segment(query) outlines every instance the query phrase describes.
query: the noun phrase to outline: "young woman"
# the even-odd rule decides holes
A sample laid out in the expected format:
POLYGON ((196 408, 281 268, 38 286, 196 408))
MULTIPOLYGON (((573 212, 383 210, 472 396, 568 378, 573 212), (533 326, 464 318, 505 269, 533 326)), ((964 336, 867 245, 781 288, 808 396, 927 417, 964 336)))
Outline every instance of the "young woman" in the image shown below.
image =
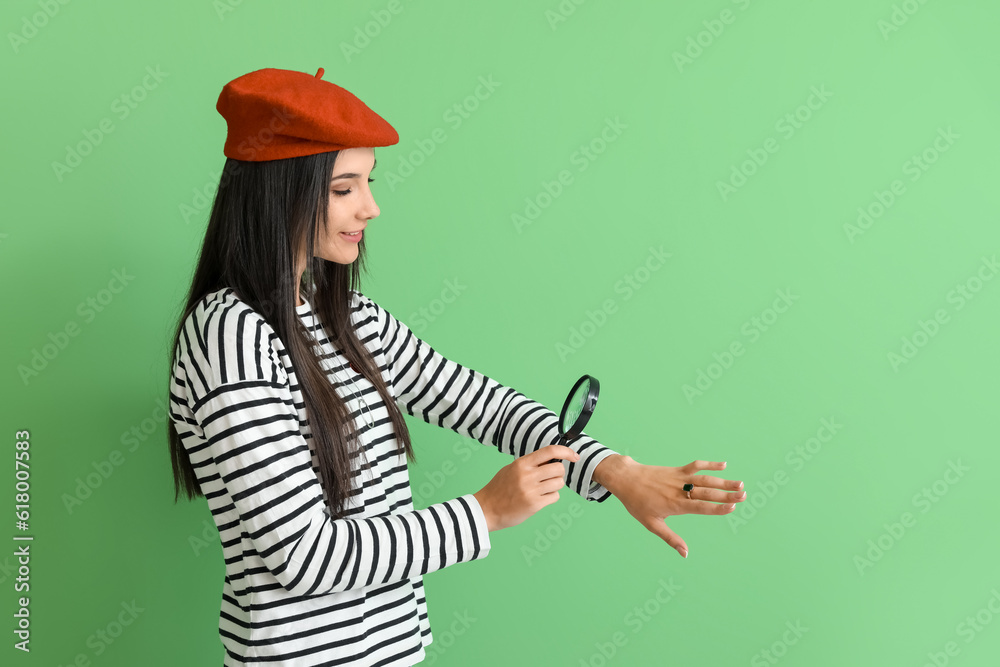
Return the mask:
POLYGON ((227 665, 412 665, 422 661, 432 637, 421 575, 490 554, 489 532, 517 525, 556 500, 565 485, 586 499, 601 502, 614 493, 634 517, 686 557, 687 545, 662 522, 666 516, 685 513, 726 514, 746 495, 735 493, 743 484, 695 473, 725 465, 701 460, 679 468, 642 465, 583 435, 568 446, 556 445, 557 416, 519 392, 442 356, 359 289, 365 254, 364 228, 380 214, 370 187, 376 148, 398 142, 395 130, 348 91, 307 73, 265 68, 240 77, 224 86, 216 109, 227 119, 226 161, 188 298, 174 340, 169 392, 175 499, 205 497, 220 534, 226 566, 219 625, 227 665), (516 458, 479 491, 414 510, 406 463, 415 459, 402 411, 499 449, 516 458))

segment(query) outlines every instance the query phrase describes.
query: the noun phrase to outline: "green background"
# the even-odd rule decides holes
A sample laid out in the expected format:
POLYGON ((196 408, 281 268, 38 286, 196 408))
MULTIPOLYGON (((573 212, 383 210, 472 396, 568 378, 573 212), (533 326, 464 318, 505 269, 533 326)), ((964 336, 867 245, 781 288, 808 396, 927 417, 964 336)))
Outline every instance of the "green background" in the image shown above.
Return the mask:
MULTIPOLYGON (((1000 578, 993 485, 997 468, 998 281, 990 267, 998 252, 998 6, 971 2, 636 2, 377 3, 283 2, 15 2, 3 4, 3 218, 0 228, 4 317, 2 430, 9 458, 1 486, 13 528, 15 430, 31 430, 31 654, 13 650, 14 541, 0 551, 4 664, 133 666, 222 664, 216 625, 224 565, 205 500, 174 505, 163 413, 170 341, 195 262, 223 157, 226 124, 214 106, 225 82, 264 66, 315 72, 355 93, 399 130, 400 144, 380 149, 372 187, 382 211, 368 234, 371 274, 362 288, 445 355, 557 409, 576 378, 587 372, 601 380, 601 403, 587 430, 604 444, 645 464, 681 466, 695 459, 728 460, 725 477, 744 480, 750 497, 731 518, 685 514, 666 521, 691 547, 687 561, 635 521, 617 499, 590 504, 571 492, 517 527, 495 532, 488 558, 430 574, 425 580, 438 665, 908 664, 994 665, 1000 646, 1000 578), (33 355, 74 322, 79 329, 37 375, 21 376, 33 355), (117 453, 119 463, 82 502, 67 507, 65 498, 117 453), (98 312, 81 307, 123 269, 134 278, 98 312), (110 645, 95 639, 132 601, 142 611, 110 645), (896 180, 899 195, 871 224, 852 233, 861 206, 876 211, 896 180), (55 169, 89 134, 101 138, 68 174, 55 169), (476 619, 461 636, 447 636, 455 613, 476 619), (626 126, 604 146, 598 140, 609 117, 626 126), (781 289, 797 297, 784 313, 769 312, 781 289), (651 247, 671 254, 655 271, 645 270, 651 247), (572 180, 549 200, 546 191, 564 169, 572 180), (670 580, 679 590, 662 606, 654 596, 670 580), (947 318, 930 337, 921 333, 938 310, 947 318), (123 117, 121 95, 143 98, 123 117), (444 304, 448 281, 462 286, 458 297, 444 304), (832 438, 821 428, 823 418, 842 425, 832 438), (474 99, 481 77, 498 85, 474 99), (724 353, 738 340, 744 354, 727 360, 724 353), (512 216, 531 214, 539 214, 519 230, 512 216), (590 145, 595 159, 581 163, 581 147, 590 145), (686 395, 703 371, 703 392, 686 395), (436 127, 446 140, 426 149, 436 127)), ((468 439, 408 417, 420 463, 410 469, 418 507, 479 490, 509 458, 468 439)))

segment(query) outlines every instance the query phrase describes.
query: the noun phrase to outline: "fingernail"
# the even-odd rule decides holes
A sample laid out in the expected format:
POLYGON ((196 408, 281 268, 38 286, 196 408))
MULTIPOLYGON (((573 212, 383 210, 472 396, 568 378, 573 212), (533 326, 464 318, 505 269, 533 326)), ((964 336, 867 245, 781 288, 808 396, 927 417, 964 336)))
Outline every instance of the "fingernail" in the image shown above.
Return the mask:
POLYGON ((729 508, 731 511, 735 509, 735 504, 731 504, 729 507, 729 508))
POLYGON ((682 550, 681 553, 682 557, 687 558, 688 552, 687 550, 682 550))

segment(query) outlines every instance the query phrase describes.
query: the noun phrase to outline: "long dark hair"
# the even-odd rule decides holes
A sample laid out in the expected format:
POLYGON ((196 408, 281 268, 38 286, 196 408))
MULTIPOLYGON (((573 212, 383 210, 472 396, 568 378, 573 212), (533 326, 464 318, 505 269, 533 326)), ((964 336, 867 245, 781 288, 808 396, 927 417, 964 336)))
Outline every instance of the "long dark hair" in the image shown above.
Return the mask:
MULTIPOLYGON (((295 269, 298 250, 305 246, 306 267, 299 287, 300 295, 308 301, 332 338, 331 344, 342 352, 376 388, 387 408, 401 452, 405 451, 409 461, 416 460, 404 418, 388 391, 371 354, 360 341, 351 322, 351 290, 358 289, 366 255, 364 238, 360 242, 358 259, 349 266, 312 256, 318 220, 326 230, 329 186, 338 151, 285 159, 253 162, 227 158, 212 207, 197 266, 171 348, 176 355, 185 320, 204 296, 220 288, 232 288, 240 299, 261 315, 271 326, 288 351, 303 398, 319 467, 319 475, 333 518, 342 518, 345 503, 351 494, 352 460, 363 452, 353 418, 314 354, 313 343, 295 310, 295 269)), ((183 489, 189 500, 204 496, 193 468, 172 421, 168 420, 168 438, 172 461, 176 504, 183 489)), ((171 381, 168 377, 168 400, 171 381)))

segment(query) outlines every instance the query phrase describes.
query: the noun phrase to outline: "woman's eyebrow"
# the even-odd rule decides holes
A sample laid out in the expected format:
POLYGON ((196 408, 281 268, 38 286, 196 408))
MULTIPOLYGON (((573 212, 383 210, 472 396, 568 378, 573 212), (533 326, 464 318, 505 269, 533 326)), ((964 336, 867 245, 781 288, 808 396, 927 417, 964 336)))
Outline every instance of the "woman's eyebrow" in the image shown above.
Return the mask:
MULTIPOLYGON (((331 182, 335 180, 347 178, 356 178, 360 177, 360 174, 354 173, 343 173, 345 174, 340 174, 331 178, 331 182)), ((372 170, 377 166, 377 159, 374 160, 372 170)))

